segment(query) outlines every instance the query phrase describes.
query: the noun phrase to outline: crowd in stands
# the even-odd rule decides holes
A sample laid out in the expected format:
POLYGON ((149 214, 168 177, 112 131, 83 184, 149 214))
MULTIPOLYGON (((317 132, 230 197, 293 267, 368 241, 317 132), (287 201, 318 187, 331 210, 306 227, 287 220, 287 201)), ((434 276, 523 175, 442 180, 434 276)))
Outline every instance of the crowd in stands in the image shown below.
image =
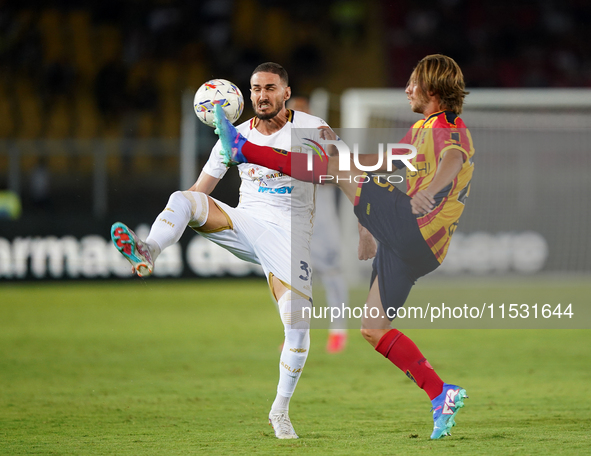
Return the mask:
MULTIPOLYGON (((132 112, 151 116, 147 136, 165 133, 157 128, 166 106, 172 111, 179 110, 180 92, 184 87, 196 87, 210 77, 222 75, 246 89, 252 68, 262 61, 278 60, 288 68, 294 84, 304 88, 324 85, 328 75, 339 70, 327 57, 335 47, 362 47, 367 45, 369 28, 379 27, 386 60, 383 78, 385 85, 402 88, 415 63, 426 54, 440 52, 454 57, 462 67, 469 87, 587 87, 591 85, 591 43, 587 38, 591 15, 591 4, 583 0, 572 0, 471 2, 467 0, 399 0, 393 1, 333 0, 329 2, 302 0, 289 4, 276 0, 204 0, 193 2, 176 0, 130 1, 102 0, 98 1, 64 0, 51 2, 51 7, 42 7, 36 2, 3 0, 0 4, 0 100, 0 111, 16 119, 2 126, 0 136, 27 136, 19 126, 37 116, 41 126, 24 129, 32 135, 44 136, 46 129, 43 124, 48 112, 61 103, 75 126, 80 113, 76 111, 76 99, 87 101, 98 121, 86 134, 99 136, 102 130, 132 112), (372 24, 370 10, 380 9, 381 24, 372 24), (165 102, 171 96, 175 102, 165 102)), ((364 81, 352 75, 351 86, 361 87, 364 81)), ((174 134, 174 121, 165 134, 174 134)), ((73 128, 64 128, 64 134, 72 134, 73 128)))

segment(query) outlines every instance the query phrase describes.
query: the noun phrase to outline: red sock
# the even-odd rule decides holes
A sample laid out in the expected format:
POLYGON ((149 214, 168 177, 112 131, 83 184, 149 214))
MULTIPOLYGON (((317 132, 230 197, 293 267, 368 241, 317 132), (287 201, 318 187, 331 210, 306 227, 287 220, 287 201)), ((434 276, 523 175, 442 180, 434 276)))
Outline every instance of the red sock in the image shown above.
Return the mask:
POLYGON ((313 170, 307 170, 308 155, 304 153, 293 153, 285 150, 264 146, 260 146, 247 141, 242 147, 242 153, 249 163, 255 163, 291 176, 302 181, 319 183, 319 176, 327 174, 328 162, 328 158, 317 155, 313 155, 313 170))
POLYGON ((392 329, 381 338, 375 348, 380 353, 387 358, 400 369, 421 388, 426 392, 431 400, 438 396, 443 390, 443 382, 437 374, 412 340, 396 329, 392 329))

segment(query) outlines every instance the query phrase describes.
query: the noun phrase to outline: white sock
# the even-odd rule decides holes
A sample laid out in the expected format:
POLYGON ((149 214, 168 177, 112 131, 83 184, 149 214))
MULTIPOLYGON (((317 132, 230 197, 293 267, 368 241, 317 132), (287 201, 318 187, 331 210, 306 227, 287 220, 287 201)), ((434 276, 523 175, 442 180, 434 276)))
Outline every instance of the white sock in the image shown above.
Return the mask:
POLYGON ((273 403, 271 408, 272 412, 281 412, 285 411, 285 412, 289 411, 289 403, 291 398, 282 396, 278 393, 273 403))
POLYGON ((206 195, 200 192, 176 191, 170 197, 166 207, 157 217, 152 226, 146 241, 151 252, 154 262, 159 254, 167 247, 176 243, 180 238, 187 226, 198 227, 203 225, 207 220, 209 207, 206 195))
POLYGON ((272 412, 288 411, 289 403, 300 377, 308 355, 310 344, 310 327, 309 318, 311 307, 311 302, 288 290, 278 301, 278 306, 285 330, 285 341, 281 355, 279 368, 280 374, 276 398, 272 406, 272 412), (303 308, 309 309, 304 314, 303 308))

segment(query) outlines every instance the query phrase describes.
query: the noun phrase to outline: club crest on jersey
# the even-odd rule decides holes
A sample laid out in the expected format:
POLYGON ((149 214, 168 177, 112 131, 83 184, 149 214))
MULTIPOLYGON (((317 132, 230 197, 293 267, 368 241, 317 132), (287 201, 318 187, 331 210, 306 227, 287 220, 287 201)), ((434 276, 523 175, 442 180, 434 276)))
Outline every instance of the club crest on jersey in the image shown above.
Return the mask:
POLYGON ((267 185, 265 181, 264 180, 264 176, 262 170, 258 167, 254 166, 256 167, 250 167, 247 172, 248 177, 252 179, 254 182, 258 182, 260 187, 261 186, 265 186, 267 185))
POLYGON ((447 415, 452 415, 454 412, 453 407, 455 407, 455 399, 458 393, 459 393, 459 389, 455 390, 449 388, 446 394, 445 400, 442 412, 442 414, 447 415))

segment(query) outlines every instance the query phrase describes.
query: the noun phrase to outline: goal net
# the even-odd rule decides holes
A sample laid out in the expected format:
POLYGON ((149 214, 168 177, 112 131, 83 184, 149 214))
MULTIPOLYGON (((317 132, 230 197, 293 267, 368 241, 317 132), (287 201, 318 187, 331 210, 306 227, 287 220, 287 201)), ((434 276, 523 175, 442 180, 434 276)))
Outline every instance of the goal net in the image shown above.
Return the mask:
MULTIPOLYGON (((587 273, 591 272, 591 241, 588 234, 591 223, 591 89, 475 89, 467 96, 462 116, 473 137, 475 152, 475 170, 469 197, 457 231, 454 235, 447 257, 437 274, 484 274, 587 273)), ((411 111, 403 89, 350 89, 341 96, 341 125, 343 129, 407 129, 422 116, 411 111)), ((365 281, 371 270, 371 262, 361 262, 356 259, 357 225, 348 201, 342 201, 341 216, 343 243, 341 255, 343 267, 350 284, 365 281)))

